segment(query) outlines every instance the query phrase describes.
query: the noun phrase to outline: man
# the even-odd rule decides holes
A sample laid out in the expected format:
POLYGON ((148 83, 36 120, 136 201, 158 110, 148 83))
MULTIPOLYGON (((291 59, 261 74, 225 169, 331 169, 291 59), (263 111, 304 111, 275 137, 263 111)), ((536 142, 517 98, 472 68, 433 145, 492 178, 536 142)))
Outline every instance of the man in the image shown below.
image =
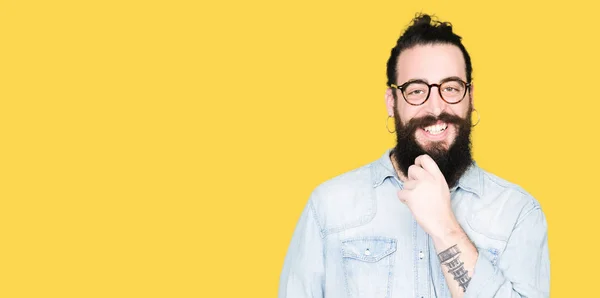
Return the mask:
POLYGON ((472 160, 470 145, 471 115, 474 110, 471 60, 459 36, 454 33, 450 24, 433 20, 427 15, 417 15, 393 48, 387 65, 388 87, 385 97, 389 117, 394 119, 397 144, 377 161, 329 180, 316 188, 300 218, 292 239, 280 279, 279 297, 549 297, 549 262, 546 220, 538 202, 521 188, 483 170, 472 160))

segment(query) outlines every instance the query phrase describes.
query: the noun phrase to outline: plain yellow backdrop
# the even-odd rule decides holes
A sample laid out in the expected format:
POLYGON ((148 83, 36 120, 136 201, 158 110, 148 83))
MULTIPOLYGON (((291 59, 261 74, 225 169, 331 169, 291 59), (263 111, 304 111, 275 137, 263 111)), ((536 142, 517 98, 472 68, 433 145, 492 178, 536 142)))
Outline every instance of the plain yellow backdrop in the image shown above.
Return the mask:
POLYGON ((482 118, 473 135, 474 156, 482 167, 529 190, 539 201, 548 218, 553 297, 591 297, 597 289, 599 217, 597 123, 599 107, 598 6, 589 1, 531 2, 521 1, 220 1, 0 1, 0 297, 275 297, 283 259, 297 219, 312 190, 322 181, 377 159, 395 140, 385 129, 385 63, 396 39, 417 11, 434 13, 442 20, 452 22, 472 56, 474 68, 475 104, 482 118))

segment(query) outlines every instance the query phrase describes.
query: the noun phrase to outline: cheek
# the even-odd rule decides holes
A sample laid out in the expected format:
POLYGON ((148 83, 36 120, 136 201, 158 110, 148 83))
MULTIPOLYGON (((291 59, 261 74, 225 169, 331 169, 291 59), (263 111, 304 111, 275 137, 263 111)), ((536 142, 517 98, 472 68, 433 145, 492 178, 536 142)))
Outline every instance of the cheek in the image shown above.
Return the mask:
POLYGON ((469 101, 465 100, 457 105, 451 106, 451 112, 456 115, 464 119, 469 116, 468 114, 470 103, 469 101))
POLYGON ((398 115, 399 115, 402 122, 402 123, 406 124, 409 120, 417 116, 419 111, 419 107, 410 106, 406 104, 407 105, 400 105, 397 109, 396 111, 398 115))

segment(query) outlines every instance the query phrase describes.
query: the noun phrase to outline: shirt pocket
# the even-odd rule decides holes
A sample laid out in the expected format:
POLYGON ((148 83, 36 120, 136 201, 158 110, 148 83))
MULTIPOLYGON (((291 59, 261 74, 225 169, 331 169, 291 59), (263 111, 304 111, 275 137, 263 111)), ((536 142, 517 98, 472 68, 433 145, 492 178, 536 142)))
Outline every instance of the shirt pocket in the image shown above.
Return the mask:
POLYGON ((342 254, 346 288, 349 297, 389 297, 391 292, 391 285, 394 261, 394 254, 396 250, 396 239, 383 237, 366 237, 362 238, 355 238, 342 241, 342 254))

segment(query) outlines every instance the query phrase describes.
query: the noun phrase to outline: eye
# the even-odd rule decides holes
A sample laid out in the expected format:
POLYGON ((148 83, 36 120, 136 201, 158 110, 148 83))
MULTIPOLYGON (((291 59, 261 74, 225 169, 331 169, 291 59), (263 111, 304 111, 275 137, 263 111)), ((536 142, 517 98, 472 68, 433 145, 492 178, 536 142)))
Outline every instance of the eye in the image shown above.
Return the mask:
POLYGON ((410 97, 417 96, 425 96, 428 92, 428 87, 426 84, 420 83, 412 83, 405 87, 405 95, 410 97))
POLYGON ((409 95, 421 95, 425 93, 425 91, 423 90, 412 90, 414 91, 410 91, 406 94, 409 95))
POLYGON ((441 91, 446 94, 457 94, 461 93, 464 89, 464 85, 460 82, 456 81, 451 81, 444 83, 441 87, 441 91))
POLYGON ((443 91, 448 92, 454 92, 459 91, 459 90, 453 87, 445 87, 443 91))

